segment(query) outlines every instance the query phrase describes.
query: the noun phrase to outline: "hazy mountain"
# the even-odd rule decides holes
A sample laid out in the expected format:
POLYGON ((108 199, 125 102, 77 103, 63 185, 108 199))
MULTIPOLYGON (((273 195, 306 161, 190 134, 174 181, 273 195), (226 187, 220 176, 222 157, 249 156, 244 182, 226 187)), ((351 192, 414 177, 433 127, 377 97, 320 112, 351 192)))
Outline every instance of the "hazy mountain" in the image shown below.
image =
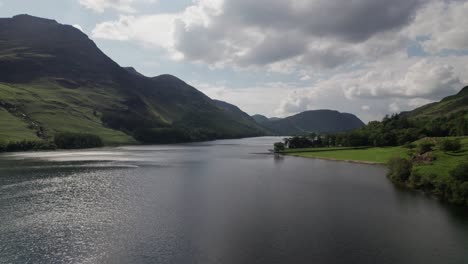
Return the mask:
POLYGON ((257 114, 255 115, 252 116, 252 117, 257 123, 262 124, 266 124, 270 122, 270 119, 265 116, 257 114))
POLYGON ((176 77, 169 75, 163 75, 152 78, 145 77, 132 68, 122 68, 108 57, 81 31, 71 26, 58 24, 56 21, 24 15, 20 15, 12 18, 0 18, 0 123, 7 122, 11 124, 8 128, 0 125, 0 135, 4 141, 26 139, 49 138, 59 131, 84 132, 100 135, 107 143, 133 143, 135 138, 145 142, 169 142, 255 136, 264 134, 254 121, 230 113, 201 92, 176 77))
POLYGON ((288 135, 299 135, 313 132, 324 133, 333 133, 347 131, 364 126, 364 123, 354 115, 331 110, 315 110, 299 113, 299 114, 281 119, 269 119, 264 116, 258 115, 252 116, 258 123, 272 131, 276 134, 285 136, 288 135))

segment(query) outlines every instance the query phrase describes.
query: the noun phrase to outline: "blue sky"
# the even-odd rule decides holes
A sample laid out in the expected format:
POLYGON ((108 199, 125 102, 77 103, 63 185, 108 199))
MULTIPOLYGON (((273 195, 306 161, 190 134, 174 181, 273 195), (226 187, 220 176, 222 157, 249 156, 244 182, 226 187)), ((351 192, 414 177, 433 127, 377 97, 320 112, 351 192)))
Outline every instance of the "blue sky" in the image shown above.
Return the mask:
POLYGON ((380 119, 383 115, 411 109, 455 93, 468 83, 468 17, 468 2, 458 0, 366 0, 352 1, 330 0, 171 0, 0 0, 0 17, 9 17, 23 13, 54 19, 61 23, 75 25, 84 31, 108 55, 122 66, 132 66, 145 75, 152 76, 167 73, 175 75, 212 97, 236 104, 250 114, 260 113, 269 116, 285 116, 312 109, 333 109, 356 114, 365 121, 380 119))

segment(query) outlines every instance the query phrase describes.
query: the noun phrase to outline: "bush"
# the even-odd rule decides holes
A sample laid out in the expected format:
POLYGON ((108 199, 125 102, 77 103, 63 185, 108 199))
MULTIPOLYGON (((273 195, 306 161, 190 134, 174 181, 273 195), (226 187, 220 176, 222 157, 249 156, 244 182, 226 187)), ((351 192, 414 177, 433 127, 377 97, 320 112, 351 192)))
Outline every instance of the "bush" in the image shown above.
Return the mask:
POLYGON ((420 187, 422 182, 422 178, 421 174, 416 171, 412 171, 410 176, 409 179, 409 183, 413 185, 415 187, 420 187))
POLYGON ((393 181, 402 183, 407 182, 411 174, 412 170, 412 162, 409 160, 403 158, 397 157, 393 157, 395 158, 390 159, 388 163, 389 172, 388 172, 387 176, 393 181))
POLYGON ((456 139, 445 139, 441 141, 439 146, 441 150, 446 152, 449 151, 458 151, 461 149, 461 145, 460 140, 456 139))
POLYGON ((5 152, 6 150, 6 144, 1 142, 0 143, 0 152, 5 152))
POLYGON ((468 180, 468 162, 464 162, 459 164, 450 172, 450 174, 451 176, 457 180, 461 182, 467 182, 468 180))
POLYGON ((102 147, 103 143, 102 139, 97 135, 82 133, 77 133, 63 132, 55 135, 54 142, 57 148, 64 149, 78 149, 87 148, 102 147))
POLYGON ((468 205, 468 182, 464 182, 464 183, 460 185, 458 190, 460 195, 467 205, 468 205))
POLYGON ((33 148, 33 150, 53 150, 57 149, 57 147, 55 143, 47 141, 37 141, 33 148))
POLYGON ((294 136, 296 137, 289 138, 288 141, 289 148, 293 149, 302 148, 306 148, 313 147, 315 146, 313 141, 306 137, 302 136, 294 136))
POLYGON ((416 144, 412 143, 408 143, 404 145, 404 147, 411 150, 416 148, 417 147, 416 144))
POLYGON ((420 154, 424 154, 433 150, 434 144, 428 141, 423 141, 425 142, 421 142, 418 147, 418 153, 420 154))
POLYGON ((282 142, 276 142, 278 143, 274 143, 274 152, 281 152, 285 150, 285 144, 282 142))
POLYGON ((32 141, 24 140, 22 141, 14 142, 10 142, 2 147, 1 145, 0 147, 0 151, 14 152, 19 151, 40 150, 51 150, 56 149, 56 145, 52 143, 47 141, 32 141))

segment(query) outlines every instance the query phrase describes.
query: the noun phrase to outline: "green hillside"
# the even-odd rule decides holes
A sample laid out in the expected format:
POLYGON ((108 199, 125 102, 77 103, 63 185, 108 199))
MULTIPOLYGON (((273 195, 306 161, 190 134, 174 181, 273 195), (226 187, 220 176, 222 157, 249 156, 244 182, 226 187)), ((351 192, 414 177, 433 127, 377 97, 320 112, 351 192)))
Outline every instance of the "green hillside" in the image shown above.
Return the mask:
POLYGON ((455 95, 447 97, 438 102, 426 105, 416 109, 409 112, 403 113, 414 119, 421 119, 425 118, 432 119, 439 117, 448 116, 462 112, 468 112, 468 87, 464 87, 460 92, 455 95))
POLYGON ((264 131, 253 121, 225 110, 204 94, 174 76, 164 75, 152 78, 145 77, 131 68, 122 68, 103 53, 98 48, 86 35, 74 27, 60 24, 55 21, 24 15, 0 19, 0 125, 0 141, 8 142, 24 140, 52 140, 57 133, 63 132, 86 133, 100 136, 105 144, 158 143, 166 143, 263 135, 264 131))

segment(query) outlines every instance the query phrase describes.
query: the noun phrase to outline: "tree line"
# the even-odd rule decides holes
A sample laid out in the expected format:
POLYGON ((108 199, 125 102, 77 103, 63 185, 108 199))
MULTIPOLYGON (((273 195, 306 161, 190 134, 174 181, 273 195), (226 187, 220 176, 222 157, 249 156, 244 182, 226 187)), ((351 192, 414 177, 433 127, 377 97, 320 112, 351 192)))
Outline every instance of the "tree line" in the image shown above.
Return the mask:
POLYGON ((372 146, 376 147, 393 146, 399 146, 408 144, 422 138, 431 137, 464 136, 468 135, 468 123, 466 119, 467 111, 462 111, 448 116, 444 116, 429 120, 424 119, 412 120, 408 118, 405 114, 395 114, 390 116, 386 116, 380 121, 374 121, 370 122, 364 127, 347 132, 320 135, 315 133, 303 136, 296 136, 284 139, 284 145, 279 144, 275 145, 278 149, 285 148, 293 148, 332 147, 340 146, 345 147, 372 146))
POLYGON ((56 134, 52 140, 31 140, 13 141, 6 143, 0 142, 0 152, 14 152, 36 150, 45 150, 68 149, 77 149, 88 148, 101 147, 104 145, 102 140, 99 136, 87 133, 60 132, 56 134))

